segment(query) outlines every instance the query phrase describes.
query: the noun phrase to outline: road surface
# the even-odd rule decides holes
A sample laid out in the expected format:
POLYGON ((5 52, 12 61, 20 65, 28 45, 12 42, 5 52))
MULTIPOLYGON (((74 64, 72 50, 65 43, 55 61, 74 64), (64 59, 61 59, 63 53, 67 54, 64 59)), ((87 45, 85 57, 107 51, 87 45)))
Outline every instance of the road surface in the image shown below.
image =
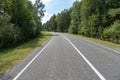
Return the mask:
POLYGON ((13 79, 14 80, 120 80, 120 52, 110 49, 92 42, 82 39, 79 37, 67 34, 57 33, 53 33, 54 35, 50 41, 40 50, 38 54, 25 65, 23 69, 22 69, 17 73, 13 79))

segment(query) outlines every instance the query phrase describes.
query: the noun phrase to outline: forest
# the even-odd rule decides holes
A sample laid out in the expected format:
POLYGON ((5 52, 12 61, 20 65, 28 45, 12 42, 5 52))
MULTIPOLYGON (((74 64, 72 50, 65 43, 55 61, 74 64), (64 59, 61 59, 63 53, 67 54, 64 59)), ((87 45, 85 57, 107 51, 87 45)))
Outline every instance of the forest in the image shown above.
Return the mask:
POLYGON ((41 19, 44 15, 44 6, 46 5, 42 4, 41 0, 36 0, 35 4, 33 4, 28 0, 0 0, 0 49, 10 47, 21 43, 33 38, 34 38, 41 34, 40 33, 42 26, 41 19))
POLYGON ((112 42, 119 43, 120 43, 120 0, 84 0, 78 1, 79 0, 75 1, 73 5, 70 9, 66 9, 56 15, 53 15, 50 19, 50 20, 45 23, 42 28, 43 30, 59 32, 68 32, 74 34, 76 34, 93 38, 95 38, 112 42))
POLYGON ((28 0, 0 0, 0 49, 13 46, 29 40, 30 39, 32 39, 40 35, 40 31, 43 30, 58 32, 68 32, 74 34, 76 34, 93 38, 102 39, 100 40, 105 40, 117 43, 120 43, 120 0, 84 0, 78 1, 80 0, 75 1, 73 5, 70 9, 66 9, 56 15, 54 15, 50 18, 49 22, 48 20, 43 26, 41 20, 44 15, 45 10, 44 9, 45 5, 43 4, 42 4, 41 0, 36 0, 34 5, 32 2, 28 0))

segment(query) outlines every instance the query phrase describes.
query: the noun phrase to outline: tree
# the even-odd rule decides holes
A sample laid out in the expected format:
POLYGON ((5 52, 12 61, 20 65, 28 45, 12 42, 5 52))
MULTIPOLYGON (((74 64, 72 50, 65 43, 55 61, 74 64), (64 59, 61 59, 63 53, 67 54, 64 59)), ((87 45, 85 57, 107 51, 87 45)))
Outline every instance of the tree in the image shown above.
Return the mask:
POLYGON ((43 26, 43 29, 46 30, 51 31, 55 31, 56 33, 57 29, 57 24, 56 19, 56 15, 53 15, 50 19, 50 20, 46 22, 43 26))
POLYGON ((32 3, 26 0, 13 0, 13 2, 11 2, 15 5, 12 6, 12 22, 16 24, 14 25, 18 25, 18 26, 21 30, 23 34, 23 37, 25 40, 29 38, 32 38, 38 35, 41 25, 41 18, 43 15, 43 10, 44 6, 41 2, 40 0, 36 0, 36 3, 33 7, 32 3), (26 32, 27 30, 27 34, 26 32))
POLYGON ((14 46, 17 42, 22 41, 21 34, 21 33, 18 28, 15 27, 14 24, 9 23, 11 17, 7 14, 5 13, 2 15, 0 15, 0 48, 3 48, 11 46, 11 44, 14 44, 14 46))
MULTIPOLYGON (((119 40, 119 25, 120 23, 118 22, 120 19, 120 0, 82 0, 80 1, 75 1, 71 9, 70 7, 70 10, 65 10, 60 13, 57 15, 55 20, 57 23, 57 31, 64 32, 70 31, 69 32, 71 33, 78 34, 90 37, 101 39, 117 42, 119 43, 118 38, 119 40)), ((45 25, 46 29, 49 30, 54 31, 53 22, 54 24, 54 18, 52 17, 45 25)))
POLYGON ((44 9, 45 5, 40 1, 42 0, 36 0, 34 5, 36 10, 36 15, 37 15, 36 19, 37 25, 37 32, 39 33, 42 28, 41 18, 45 15, 44 14, 45 10, 44 9))
POLYGON ((58 29, 57 27, 57 31, 64 32, 68 32, 68 30, 70 23, 71 19, 70 14, 71 10, 65 10, 63 11, 59 14, 58 14, 56 18, 58 29))
POLYGON ((120 20, 120 8, 115 8, 117 9, 109 9, 109 12, 108 13, 111 17, 113 22, 117 20, 120 20))
POLYGON ((56 32, 57 30, 57 24, 56 19, 56 15, 53 15, 50 20, 50 22, 51 30, 56 32))
POLYGON ((40 34, 40 30, 42 25, 41 22, 41 18, 42 18, 44 14, 44 9, 43 11, 44 6, 41 2, 41 0, 36 0, 37 4, 33 5, 29 0, 0 0, 0 48, 6 47, 10 45, 16 45, 16 43, 20 43, 30 39, 36 37, 40 34))
POLYGON ((45 5, 40 1, 42 0, 36 0, 34 6, 35 4, 37 14, 40 18, 41 19, 44 15, 45 10, 44 9, 45 5))
POLYGON ((50 22, 51 21, 47 21, 47 22, 43 24, 43 30, 50 31, 52 31, 52 28, 50 22))
POLYGON ((104 30, 103 35, 104 36, 102 36, 104 40, 115 41, 113 42, 119 43, 120 37, 120 21, 115 21, 113 25, 109 28, 104 30))
POLYGON ((80 16, 81 6, 81 2, 77 1, 75 2, 74 2, 70 16, 71 16, 71 23, 69 28, 69 32, 74 34, 78 34, 78 28, 80 24, 81 20, 81 14, 80 16))
MULTIPOLYGON (((91 17, 92 19, 91 15, 92 16, 97 13, 97 4, 96 6, 97 2, 96 0, 82 0, 81 11, 80 15, 81 13, 81 27, 79 29, 79 34, 86 35, 84 36, 89 36, 90 38, 91 34, 90 33, 92 32, 89 30, 90 28, 89 21, 91 17)), ((95 24, 93 23, 92 23, 90 24, 95 24)), ((94 28, 94 27, 93 26, 93 28, 94 28)))
POLYGON ((0 0, 0 14, 2 14, 4 10, 3 9, 3 2, 4 1, 0 0))

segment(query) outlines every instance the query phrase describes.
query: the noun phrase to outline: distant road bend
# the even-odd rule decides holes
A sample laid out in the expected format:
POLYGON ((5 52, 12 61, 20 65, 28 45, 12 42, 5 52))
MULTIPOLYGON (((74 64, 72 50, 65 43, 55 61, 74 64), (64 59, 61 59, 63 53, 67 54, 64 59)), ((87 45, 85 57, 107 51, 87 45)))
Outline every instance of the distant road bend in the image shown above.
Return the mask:
POLYGON ((113 50, 97 44, 93 42, 89 41, 73 35, 60 33, 53 33, 54 36, 52 38, 40 51, 20 72, 16 73, 16 76, 12 79, 15 80, 120 80, 120 52, 113 50))

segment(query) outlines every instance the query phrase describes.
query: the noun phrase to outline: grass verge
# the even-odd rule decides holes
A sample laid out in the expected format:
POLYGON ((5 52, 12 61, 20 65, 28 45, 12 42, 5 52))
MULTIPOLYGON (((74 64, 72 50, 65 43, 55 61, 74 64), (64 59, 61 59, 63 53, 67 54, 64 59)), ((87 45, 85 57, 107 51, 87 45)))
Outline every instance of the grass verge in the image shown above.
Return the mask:
POLYGON ((27 42, 16 47, 11 49, 7 49, 3 51, 0 52, 0 74, 4 74, 6 70, 10 68, 18 61, 24 58, 36 47, 40 45, 47 40, 51 38, 52 35, 46 32, 42 32, 43 35, 37 38, 31 40, 27 42))
POLYGON ((79 37, 92 41, 96 43, 98 43, 105 46, 109 47, 113 49, 115 49, 119 51, 120 51, 120 44, 110 42, 97 39, 87 37, 81 36, 79 37))

